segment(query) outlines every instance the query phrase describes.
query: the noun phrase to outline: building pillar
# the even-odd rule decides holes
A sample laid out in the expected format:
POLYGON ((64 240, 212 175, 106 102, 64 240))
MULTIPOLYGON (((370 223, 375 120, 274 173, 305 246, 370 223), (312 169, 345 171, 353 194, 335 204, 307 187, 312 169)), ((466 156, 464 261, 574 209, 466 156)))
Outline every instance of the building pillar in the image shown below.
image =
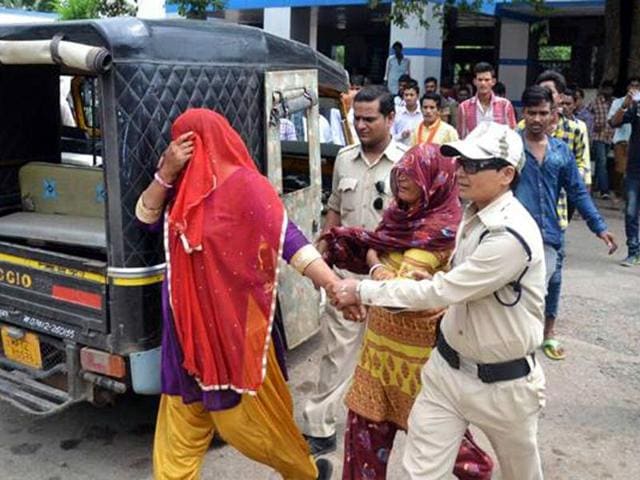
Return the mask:
POLYGON ((505 85, 508 97, 515 106, 521 106, 521 97, 522 93, 527 86, 527 78, 529 43, 529 23, 504 18, 501 19, 498 79, 505 85))
POLYGON ((263 29, 267 32, 288 39, 292 39, 310 45, 314 48, 317 43, 317 33, 318 17, 317 6, 315 9, 315 18, 314 16, 313 9, 305 7, 300 8, 280 7, 264 8, 263 29))
POLYGON ((165 0, 138 0, 137 5, 138 7, 136 15, 138 18, 149 19, 160 19, 166 17, 165 0))
POLYGON ((264 8, 264 14, 263 27, 264 31, 283 38, 290 39, 292 31, 291 25, 292 11, 291 7, 272 7, 270 8, 264 8))
POLYGON ((229 10, 225 9, 223 12, 224 16, 224 20, 231 23, 236 23, 236 24, 240 23, 240 10, 229 10))
POLYGON ((428 28, 421 26, 418 19, 414 17, 407 18, 407 28, 402 28, 392 24, 390 31, 390 46, 397 41, 403 44, 405 55, 411 60, 411 77, 418 81, 422 92, 425 77, 432 76, 440 80, 442 55, 442 28, 438 19, 433 16, 433 6, 428 3, 426 17, 432 19, 428 28))
POLYGON ((317 50, 318 31, 319 15, 319 7, 315 6, 310 8, 309 17, 309 46, 315 50, 317 50))

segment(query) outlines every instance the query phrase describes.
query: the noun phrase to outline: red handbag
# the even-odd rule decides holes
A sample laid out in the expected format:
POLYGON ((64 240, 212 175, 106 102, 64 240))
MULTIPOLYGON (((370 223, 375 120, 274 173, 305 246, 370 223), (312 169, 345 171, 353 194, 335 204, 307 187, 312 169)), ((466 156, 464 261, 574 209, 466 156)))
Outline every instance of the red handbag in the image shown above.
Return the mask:
POLYGON ((478 446, 469 430, 467 430, 462 440, 454 468, 453 474, 460 480, 491 480, 494 463, 490 456, 478 446))

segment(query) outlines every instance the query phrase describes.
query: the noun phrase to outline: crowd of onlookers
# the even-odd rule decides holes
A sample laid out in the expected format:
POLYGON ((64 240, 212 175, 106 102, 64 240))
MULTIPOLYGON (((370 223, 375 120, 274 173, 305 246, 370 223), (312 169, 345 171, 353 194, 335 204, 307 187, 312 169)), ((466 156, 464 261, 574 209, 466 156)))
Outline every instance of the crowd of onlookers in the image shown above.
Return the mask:
MULTIPOLYGON (((554 89, 554 111, 559 117, 564 133, 558 131, 557 135, 567 141, 575 156, 584 180, 594 198, 610 201, 616 208, 624 198, 628 254, 621 264, 625 266, 639 265, 640 261, 638 242, 638 196, 636 164, 640 162, 637 141, 631 133, 637 122, 631 111, 625 118, 622 113, 633 110, 640 99, 640 78, 629 78, 625 95, 615 98, 612 81, 604 81, 589 101, 584 89, 577 85, 567 84, 561 74, 556 74, 562 78, 559 82, 550 82, 547 86, 554 89), (570 129, 580 130, 575 135, 570 129), (560 91, 555 89, 556 84, 561 87, 560 91), (629 156, 633 158, 628 166, 629 156)), ((393 46, 394 53, 388 58, 385 76, 386 87, 394 95, 396 110, 392 132, 395 139, 407 145, 415 145, 429 140, 439 144, 465 137, 479 121, 489 118, 513 127, 518 114, 506 96, 506 88, 496 77, 493 67, 486 63, 478 63, 471 74, 460 74, 457 84, 438 87, 438 78, 427 76, 422 85, 411 77, 411 62, 403 53, 402 43, 396 42, 393 46), (438 132, 431 136, 434 125, 438 125, 438 132)), ((354 92, 369 83, 366 77, 354 75, 351 86, 354 92)))

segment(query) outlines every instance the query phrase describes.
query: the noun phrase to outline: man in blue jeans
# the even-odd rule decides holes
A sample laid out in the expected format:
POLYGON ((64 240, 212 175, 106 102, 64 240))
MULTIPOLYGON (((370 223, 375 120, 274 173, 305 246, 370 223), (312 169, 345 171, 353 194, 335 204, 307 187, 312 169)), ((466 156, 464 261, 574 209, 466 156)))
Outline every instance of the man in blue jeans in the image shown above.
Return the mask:
POLYGON ((632 128, 628 146, 628 156, 624 186, 626 200, 625 215, 625 225, 626 241, 628 249, 628 255, 620 265, 627 266, 635 266, 640 265, 640 244, 639 240, 640 186, 640 110, 639 106, 640 98, 640 89, 629 89, 622 105, 610 120, 611 126, 615 128, 628 122, 632 128))
MULTIPOLYGON (((617 247, 614 237, 607 229, 606 224, 596 208, 583 181, 572 153, 563 141, 549 136, 547 132, 552 118, 553 98, 549 89, 539 86, 531 86, 525 90, 522 97, 524 124, 522 135, 524 144, 525 161, 515 195, 529 212, 540 228, 544 245, 547 284, 559 270, 557 266, 564 242, 564 231, 561 227, 557 207, 560 190, 564 188, 570 200, 576 207, 591 231, 604 241, 609 249, 609 254, 613 253, 617 247)), ((555 314, 549 315, 553 308, 557 309, 559 299, 557 295, 548 295, 545 300, 545 321, 543 350, 548 348, 558 354, 558 360, 565 357, 554 335, 555 314)))

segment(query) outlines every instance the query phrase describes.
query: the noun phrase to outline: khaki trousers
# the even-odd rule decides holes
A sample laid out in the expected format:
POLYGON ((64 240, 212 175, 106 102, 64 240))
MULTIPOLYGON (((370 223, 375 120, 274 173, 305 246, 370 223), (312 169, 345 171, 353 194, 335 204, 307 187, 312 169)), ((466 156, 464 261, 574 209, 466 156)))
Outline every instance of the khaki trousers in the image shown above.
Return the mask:
POLYGON ((422 387, 409 416, 407 440, 402 462, 409 479, 438 480, 450 477, 463 435, 469 424, 479 427, 489 439, 497 455, 503 480, 541 480, 543 476, 537 442, 538 415, 544 404, 545 376, 538 362, 528 376, 516 380, 486 384, 464 366, 459 370, 452 369, 440 354, 434 352, 422 371, 422 387))
POLYGON ((319 377, 314 394, 305 404, 303 412, 303 421, 302 430, 307 435, 317 437, 328 437, 335 434, 338 409, 344 409, 343 400, 351 381, 357 363, 366 324, 347 320, 343 316, 337 309, 328 303, 324 314, 321 320, 324 340, 324 350, 320 365, 319 377))

